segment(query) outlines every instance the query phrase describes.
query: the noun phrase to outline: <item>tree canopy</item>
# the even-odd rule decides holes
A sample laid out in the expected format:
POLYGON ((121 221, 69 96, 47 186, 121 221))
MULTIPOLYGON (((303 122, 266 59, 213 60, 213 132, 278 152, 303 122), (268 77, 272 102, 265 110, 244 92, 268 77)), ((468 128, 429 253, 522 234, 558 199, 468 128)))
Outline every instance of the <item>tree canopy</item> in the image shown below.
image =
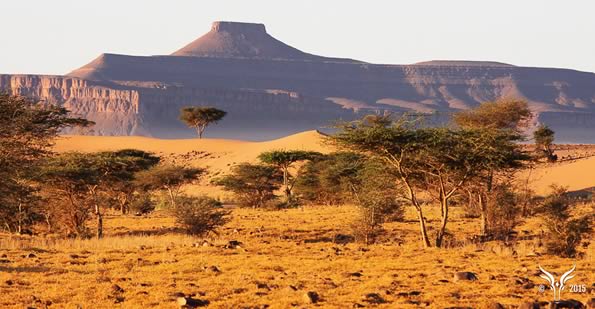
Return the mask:
POLYGON ((528 126, 528 122, 533 116, 526 101, 522 100, 506 99, 502 99, 497 101, 481 103, 478 107, 471 109, 458 112, 454 114, 453 119, 454 123, 461 127, 468 128, 479 128, 506 129, 520 131, 528 126))
POLYGON ((282 173, 276 168, 272 166, 244 163, 233 167, 230 174, 214 180, 213 183, 220 186, 223 186, 225 190, 233 192, 238 200, 243 206, 258 207, 263 207, 269 201, 275 199, 274 191, 279 189, 282 179, 282 173))
POLYGON ((138 172, 136 175, 134 183, 145 190, 166 190, 169 196, 171 206, 175 207, 176 203, 176 198, 179 193, 180 189, 184 184, 191 183, 196 180, 205 173, 205 169, 197 168, 185 167, 170 165, 158 165, 150 169, 138 172))
POLYGON ((262 162, 279 168, 283 174, 283 181, 284 191, 288 200, 290 199, 293 186, 297 177, 292 178, 289 172, 289 169, 295 162, 311 160, 322 155, 320 153, 311 151, 293 150, 274 150, 261 153, 258 157, 262 162))
POLYGON ((180 120, 190 127, 196 129, 199 138, 202 138, 205 130, 208 125, 216 123, 226 116, 227 112, 218 109, 213 107, 195 106, 185 107, 180 110, 180 120))
POLYGON ((534 131, 533 135, 535 142, 536 150, 542 152, 549 161, 554 161, 558 158, 554 154, 554 152, 552 148, 555 137, 555 132, 545 124, 540 124, 540 126, 534 131))

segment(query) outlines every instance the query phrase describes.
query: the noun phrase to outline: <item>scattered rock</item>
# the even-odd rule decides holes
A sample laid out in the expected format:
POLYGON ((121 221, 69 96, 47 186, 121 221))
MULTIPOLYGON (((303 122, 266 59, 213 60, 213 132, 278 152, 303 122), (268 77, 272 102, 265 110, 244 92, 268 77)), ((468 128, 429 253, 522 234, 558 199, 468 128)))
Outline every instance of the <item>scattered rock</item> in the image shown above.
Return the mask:
POLYGON ((2 254, 0 257, 1 258, 7 258, 7 255, 6 254, 2 254))
POLYGON ((247 289, 243 288, 236 288, 231 291, 235 294, 239 294, 243 293, 247 291, 247 289))
POLYGON ((14 284, 14 281, 10 280, 6 280, 5 283, 6 285, 10 286, 14 284))
POLYGON ((346 244, 354 241, 355 239, 354 237, 350 235, 340 234, 336 234, 333 239, 333 242, 337 244, 346 244))
POLYGON ((585 307, 581 302, 573 299, 569 299, 571 300, 562 300, 553 302, 550 306, 550 309, 559 309, 563 308, 572 309, 584 309, 585 307))
POLYGON ((361 304, 357 303, 356 302, 353 306, 353 308, 364 308, 365 306, 361 304))
POLYGON ((350 273, 346 273, 345 276, 348 277, 354 277, 359 278, 363 276, 364 275, 360 272, 352 272, 350 273))
POLYGON ((120 285, 115 284, 113 285, 112 285, 111 289, 113 294, 119 294, 124 292, 124 289, 119 286, 120 285))
POLYGON ((362 300, 362 301, 373 304, 381 304, 386 303, 386 300, 376 293, 369 293, 365 295, 364 296, 362 300))
POLYGON ((320 300, 320 296, 317 292, 313 291, 308 291, 308 292, 304 294, 304 299, 306 302, 313 303, 318 303, 320 300))
POLYGON ((421 295, 422 292, 420 291, 412 291, 410 292, 400 292, 396 294, 397 296, 402 297, 417 296, 421 295))
POLYGON ((540 307, 539 303, 533 302, 524 302, 519 305, 518 309, 540 309, 540 307))
POLYGON ((204 242, 198 242, 193 244, 193 247, 207 247, 212 245, 206 240, 202 241, 204 242))
POLYGON ((256 283, 257 288, 260 289, 266 290, 270 291, 271 290, 269 286, 265 283, 256 283))
POLYGON ((30 258, 36 258, 37 257, 34 253, 30 253, 25 257, 30 258))
POLYGON ((221 271, 217 266, 211 265, 213 266, 207 266, 209 267, 205 266, 204 268, 205 272, 207 272, 217 274, 221 273, 221 271))
POLYGON ((183 308, 190 308, 203 307, 209 305, 210 302, 207 300, 196 299, 189 297, 178 297, 177 300, 178 305, 183 308))
POLYGON ((474 281, 478 280, 478 278, 476 274, 472 272, 458 272, 454 274, 454 279, 453 277, 454 282, 461 281, 474 281))
POLYGON ((235 240, 231 240, 223 247, 226 249, 238 249, 242 248, 243 243, 239 241, 235 240))
POLYGON ((505 309, 505 308, 502 304, 495 302, 491 302, 493 303, 488 304, 487 309, 505 309))

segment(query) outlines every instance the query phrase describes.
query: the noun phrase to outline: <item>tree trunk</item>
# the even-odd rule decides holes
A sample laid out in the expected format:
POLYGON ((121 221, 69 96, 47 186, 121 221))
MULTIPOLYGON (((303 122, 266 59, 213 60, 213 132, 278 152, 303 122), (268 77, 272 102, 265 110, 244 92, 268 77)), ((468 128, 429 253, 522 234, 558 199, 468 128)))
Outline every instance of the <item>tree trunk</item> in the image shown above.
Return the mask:
POLYGON ((425 219, 423 215, 423 212, 420 205, 416 209, 417 212, 420 225, 421 239, 424 246, 424 248, 428 248, 431 246, 430 243, 425 222, 425 219))
POLYGON ((446 227, 448 220, 448 215, 449 209, 448 204, 449 200, 448 197, 444 196, 444 192, 440 194, 442 195, 440 199, 441 205, 441 210, 442 216, 441 221, 441 225, 437 235, 436 242, 436 247, 441 247, 442 245, 444 234, 445 236, 446 227))
POLYGON ((409 182, 407 178, 401 176, 401 182, 406 186, 409 198, 410 201, 415 208, 417 213, 420 226, 421 240, 425 249, 431 247, 428 235, 422 208, 417 199, 414 191, 409 182))
POLYGON ((480 215, 480 235, 485 237, 488 233, 489 228, 488 225, 487 202, 482 193, 480 192, 478 195, 478 199, 480 207, 481 212, 480 215))
POLYGON ((18 207, 19 211, 18 215, 18 219, 17 234, 19 234, 19 236, 22 232, 22 224, 23 218, 22 203, 19 202, 19 206, 18 207))
POLYGON ((291 197, 291 190, 289 186, 288 173, 288 167, 284 167, 283 170, 283 175, 284 191, 286 198, 287 201, 290 201, 291 197))
POLYGON ((98 203, 95 203, 95 212, 97 219, 97 238, 100 239, 103 237, 103 219, 98 203))
POLYGON ((127 209, 126 205, 128 202, 128 197, 126 193, 123 197, 119 199, 120 207, 121 214, 123 215, 127 213, 127 209))
POLYGON ((96 190, 97 186, 93 186, 90 190, 93 197, 94 206, 95 210, 95 214, 97 219, 97 239, 101 239, 103 236, 103 218, 97 198, 96 190))
POLYGON ((172 207, 175 208, 176 206, 175 197, 173 193, 173 191, 169 186, 167 189, 169 197, 170 197, 170 202, 172 207))

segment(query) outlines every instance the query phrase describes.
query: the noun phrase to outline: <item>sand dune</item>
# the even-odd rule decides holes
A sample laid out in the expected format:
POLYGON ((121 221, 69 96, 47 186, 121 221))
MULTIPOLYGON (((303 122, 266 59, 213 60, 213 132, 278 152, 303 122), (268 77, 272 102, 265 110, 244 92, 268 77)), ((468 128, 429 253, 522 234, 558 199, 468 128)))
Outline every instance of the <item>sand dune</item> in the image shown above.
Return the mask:
POLYGON ((179 139, 173 140, 131 136, 63 136, 57 142, 54 148, 57 152, 78 151, 85 152, 108 151, 131 148, 153 152, 160 155, 173 157, 179 160, 207 167, 211 173, 215 174, 228 171, 231 166, 244 162, 255 162, 261 152, 278 149, 290 149, 316 151, 327 153, 331 151, 331 147, 323 144, 323 135, 315 131, 307 131, 279 139, 263 142, 252 142, 236 140, 218 139, 179 139))
MULTIPOLYGON (((323 143, 323 135, 315 131, 307 131, 279 139, 263 142, 252 142, 236 140, 218 139, 182 139, 172 140, 130 136, 111 137, 107 136, 63 136, 56 143, 55 150, 59 152, 72 151, 90 152, 131 148, 139 149, 156 153, 173 159, 177 162, 182 162, 207 168, 212 176, 228 172, 231 167, 242 162, 256 162, 258 155, 262 152, 277 149, 293 149, 317 151, 328 154, 333 148, 323 143)), ((519 179, 525 181, 529 176, 529 185, 536 193, 541 195, 549 193, 551 184, 566 185, 571 192, 595 187, 595 157, 567 162, 544 165, 533 170, 519 173, 519 179)))
POLYGON ((595 157, 581 159, 570 162, 559 163, 551 165, 542 166, 531 171, 521 172, 519 177, 525 180, 529 177, 529 186, 538 194, 543 195, 551 192, 551 185, 555 184, 567 187, 569 191, 573 191, 588 190, 595 187, 595 157))

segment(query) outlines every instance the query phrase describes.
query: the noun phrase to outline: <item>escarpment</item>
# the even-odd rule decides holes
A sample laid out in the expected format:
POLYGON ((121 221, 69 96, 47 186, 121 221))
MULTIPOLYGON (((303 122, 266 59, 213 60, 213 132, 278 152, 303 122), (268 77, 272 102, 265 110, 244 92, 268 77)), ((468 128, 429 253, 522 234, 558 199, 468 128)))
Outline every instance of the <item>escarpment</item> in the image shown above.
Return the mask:
POLYGON ((350 59, 322 57, 296 49, 270 36, 262 24, 215 22, 209 32, 169 56, 134 56, 105 54, 64 76, 0 75, 0 88, 12 93, 44 100, 65 106, 74 112, 97 122, 91 134, 110 135, 149 135, 159 137, 186 137, 192 134, 177 119, 179 108, 188 105, 210 105, 226 110, 229 116, 209 131, 209 136, 253 139, 258 140, 278 137, 304 130, 319 129, 338 119, 349 120, 366 113, 386 110, 395 112, 414 111, 439 114, 446 119, 450 113, 475 106, 481 102, 505 97, 525 99, 536 114, 536 122, 544 122, 553 127, 565 142, 595 142, 595 134, 587 134, 595 130, 595 74, 573 70, 523 67, 494 62, 454 61, 431 61, 408 65, 378 65, 350 59))

